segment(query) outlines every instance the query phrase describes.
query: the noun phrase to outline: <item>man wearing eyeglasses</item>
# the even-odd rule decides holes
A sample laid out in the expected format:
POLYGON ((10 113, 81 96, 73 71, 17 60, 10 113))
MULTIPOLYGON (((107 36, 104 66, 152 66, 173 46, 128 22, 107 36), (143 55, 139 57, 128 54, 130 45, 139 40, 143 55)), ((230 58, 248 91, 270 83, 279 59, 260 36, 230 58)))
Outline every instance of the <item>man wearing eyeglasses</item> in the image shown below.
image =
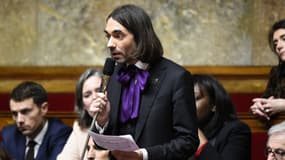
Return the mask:
POLYGON ((275 125, 270 128, 268 132, 268 136, 267 146, 265 151, 267 158, 267 160, 285 160, 285 121, 282 121, 284 122, 275 125))

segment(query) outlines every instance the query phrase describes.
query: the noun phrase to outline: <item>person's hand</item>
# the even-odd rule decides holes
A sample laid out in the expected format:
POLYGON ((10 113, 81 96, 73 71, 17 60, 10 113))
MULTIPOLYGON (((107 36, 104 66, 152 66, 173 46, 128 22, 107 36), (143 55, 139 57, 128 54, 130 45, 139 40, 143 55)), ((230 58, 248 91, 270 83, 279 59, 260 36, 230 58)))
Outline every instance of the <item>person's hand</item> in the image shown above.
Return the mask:
POLYGON ((90 108, 90 112, 94 114, 94 117, 97 113, 97 120, 96 118, 97 123, 101 126, 105 126, 104 125, 109 119, 110 107, 110 103, 107 97, 104 93, 97 93, 97 96, 92 105, 90 108))
POLYGON ((143 160, 143 156, 141 151, 138 150, 133 152, 129 152, 114 150, 115 151, 111 151, 111 154, 118 160, 143 160))
POLYGON ((267 100, 268 99, 262 98, 255 98, 252 100, 254 104, 250 107, 250 109, 253 115, 257 116, 258 117, 263 119, 270 120, 270 118, 269 113, 268 115, 265 111, 264 105, 263 107, 263 102, 267 100))
POLYGON ((261 102, 263 105, 264 112, 268 115, 271 116, 281 112, 284 112, 285 110, 285 99, 279 98, 276 99, 272 97, 269 97, 271 98, 265 100, 261 100, 261 102))

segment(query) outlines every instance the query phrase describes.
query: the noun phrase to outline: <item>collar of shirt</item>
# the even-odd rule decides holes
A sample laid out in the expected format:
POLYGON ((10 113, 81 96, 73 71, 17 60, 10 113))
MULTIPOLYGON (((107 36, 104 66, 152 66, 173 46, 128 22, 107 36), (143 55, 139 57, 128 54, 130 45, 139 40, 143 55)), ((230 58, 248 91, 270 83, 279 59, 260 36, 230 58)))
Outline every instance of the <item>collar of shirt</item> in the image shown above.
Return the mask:
MULTIPOLYGON (((35 146, 35 158, 37 154, 38 153, 39 147, 41 144, 44 138, 45 133, 46 134, 48 127, 48 120, 46 120, 44 126, 37 136, 36 136, 34 140, 37 144, 35 146)), ((27 137, 26 138, 26 146, 27 146, 29 141, 31 139, 27 137)), ((26 149, 26 153, 28 149, 28 146, 26 149)))
POLYGON ((145 70, 147 70, 149 65, 148 63, 145 63, 139 60, 134 64, 134 65, 140 69, 145 70))

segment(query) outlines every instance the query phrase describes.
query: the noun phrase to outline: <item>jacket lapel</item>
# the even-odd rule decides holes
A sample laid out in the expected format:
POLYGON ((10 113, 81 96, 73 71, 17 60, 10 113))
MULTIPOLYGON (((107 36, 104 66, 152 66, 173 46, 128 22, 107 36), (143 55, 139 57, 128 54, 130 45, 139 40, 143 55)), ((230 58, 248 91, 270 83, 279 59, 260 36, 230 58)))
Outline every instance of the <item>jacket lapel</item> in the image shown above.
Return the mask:
MULTIPOLYGON (((110 88, 110 89, 107 94, 108 94, 109 101, 111 102, 111 117, 110 115, 111 120, 109 121, 118 122, 117 120, 118 120, 120 113, 119 114, 120 109, 119 109, 121 105, 120 106, 121 93, 122 85, 116 80, 116 76, 118 72, 122 66, 123 65, 118 65, 115 69, 115 70, 112 76, 111 77, 110 82, 108 88, 110 88), (111 88, 116 88, 116 90, 115 90, 111 88)), ((112 128, 114 128, 112 135, 113 134, 117 134, 118 132, 118 124, 112 123, 110 124, 113 124, 112 128)))
POLYGON ((16 148, 16 150, 19 154, 18 153, 19 157, 17 158, 23 159, 21 158, 25 157, 26 144, 25 145, 26 141, 26 138, 24 136, 20 135, 19 140, 19 142, 17 146, 15 146, 16 148))
POLYGON ((141 97, 141 101, 140 110, 138 121, 136 126, 135 135, 134 139, 135 139, 136 142, 138 140, 140 136, 144 126, 148 118, 148 116, 153 105, 155 99, 161 86, 161 82, 162 82, 165 76, 165 68, 162 66, 158 64, 156 64, 155 68, 150 68, 149 73, 150 71, 150 76, 148 82, 146 90, 143 93, 141 97))

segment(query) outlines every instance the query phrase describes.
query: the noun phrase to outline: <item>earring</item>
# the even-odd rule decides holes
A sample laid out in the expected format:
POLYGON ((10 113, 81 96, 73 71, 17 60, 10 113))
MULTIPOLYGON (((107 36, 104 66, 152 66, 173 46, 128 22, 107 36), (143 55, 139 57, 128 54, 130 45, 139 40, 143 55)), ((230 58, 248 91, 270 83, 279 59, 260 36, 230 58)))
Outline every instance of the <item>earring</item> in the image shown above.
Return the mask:
POLYGON ((213 112, 217 111, 216 110, 216 106, 214 105, 211 110, 213 112))

